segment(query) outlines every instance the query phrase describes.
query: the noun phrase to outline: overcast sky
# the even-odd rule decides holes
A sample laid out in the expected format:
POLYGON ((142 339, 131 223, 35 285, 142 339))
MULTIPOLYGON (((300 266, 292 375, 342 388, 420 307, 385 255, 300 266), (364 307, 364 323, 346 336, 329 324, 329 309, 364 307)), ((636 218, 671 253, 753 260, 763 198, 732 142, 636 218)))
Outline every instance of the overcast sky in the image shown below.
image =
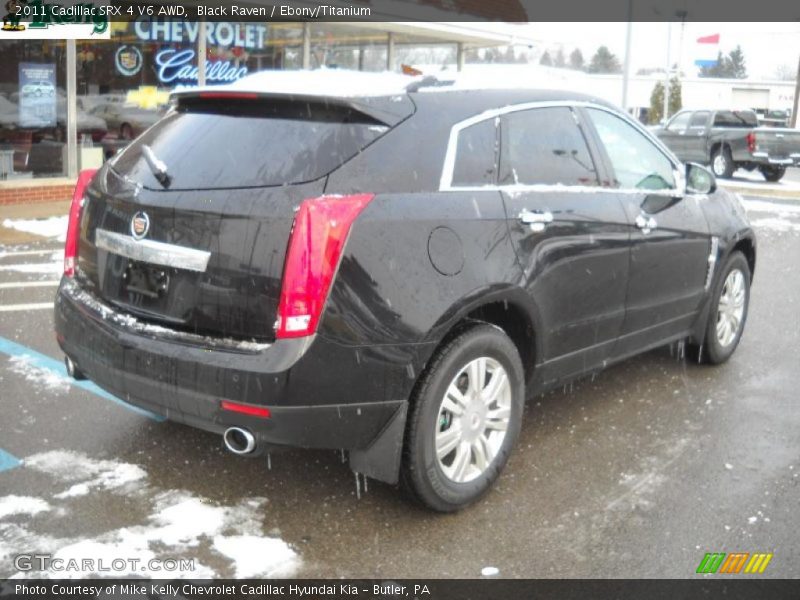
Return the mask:
MULTIPOLYGON (((786 65, 795 72, 800 56, 800 23, 697 23, 687 22, 683 27, 683 42, 681 51, 681 23, 672 23, 671 63, 677 62, 680 54, 682 69, 688 74, 695 74, 697 70, 693 63, 696 56, 696 38, 717 33, 721 35, 719 49, 726 53, 739 44, 744 52, 749 78, 773 79, 779 65, 786 65)), ((536 40, 546 49, 562 46, 567 55, 576 47, 580 48, 587 62, 599 45, 607 45, 622 61, 625 45, 626 23, 531 23, 513 28, 536 40)), ((665 65, 668 30, 668 23, 635 22, 632 27, 631 74, 642 68, 661 68, 665 65)))

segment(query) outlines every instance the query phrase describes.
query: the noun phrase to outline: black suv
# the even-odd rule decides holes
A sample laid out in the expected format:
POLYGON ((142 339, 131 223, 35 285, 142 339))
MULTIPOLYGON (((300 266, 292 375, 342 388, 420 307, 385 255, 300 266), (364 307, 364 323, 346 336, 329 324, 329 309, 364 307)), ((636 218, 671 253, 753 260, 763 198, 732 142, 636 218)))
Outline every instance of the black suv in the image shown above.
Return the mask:
POLYGON ((231 452, 252 456, 279 446, 346 449, 354 472, 404 487, 429 507, 447 512, 466 506, 485 492, 503 468, 517 437, 526 398, 635 354, 679 340, 693 345, 707 363, 722 363, 735 351, 744 327, 755 260, 755 238, 737 197, 716 188, 713 175, 699 165, 682 166, 656 138, 616 108, 592 97, 563 92, 520 90, 470 90, 437 82, 320 72, 309 78, 314 87, 291 87, 289 74, 255 75, 230 85, 175 93, 171 111, 95 174, 83 173, 73 201, 63 277, 55 306, 56 335, 74 377, 85 376, 126 401, 173 420, 221 434, 231 452), (345 90, 342 81, 365 83, 345 90))

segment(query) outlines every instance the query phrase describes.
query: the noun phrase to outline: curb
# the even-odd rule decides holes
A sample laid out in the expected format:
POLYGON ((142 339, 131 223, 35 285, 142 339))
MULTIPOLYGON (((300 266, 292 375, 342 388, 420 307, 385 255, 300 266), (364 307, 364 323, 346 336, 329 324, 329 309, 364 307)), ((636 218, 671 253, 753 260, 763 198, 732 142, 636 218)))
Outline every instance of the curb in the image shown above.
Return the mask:
POLYGON ((800 189, 796 190, 765 189, 754 186, 747 186, 731 185, 724 183, 719 186, 731 192, 736 192, 748 196, 755 196, 782 199, 788 199, 800 201, 800 189))

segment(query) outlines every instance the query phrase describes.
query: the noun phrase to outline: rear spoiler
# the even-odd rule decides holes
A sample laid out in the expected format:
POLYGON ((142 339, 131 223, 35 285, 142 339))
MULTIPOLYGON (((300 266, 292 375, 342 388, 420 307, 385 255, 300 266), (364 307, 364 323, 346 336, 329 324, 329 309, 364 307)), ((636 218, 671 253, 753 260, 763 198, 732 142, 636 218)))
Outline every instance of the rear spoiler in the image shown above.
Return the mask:
POLYGON ((386 96, 351 97, 339 96, 328 96, 312 94, 270 93, 232 89, 221 86, 217 88, 209 87, 181 90, 173 92, 170 96, 170 102, 179 105, 185 100, 196 99, 210 99, 238 101, 255 101, 268 102, 272 99, 317 105, 330 106, 350 109, 391 127, 406 119, 415 112, 415 106, 407 93, 402 93, 386 96))

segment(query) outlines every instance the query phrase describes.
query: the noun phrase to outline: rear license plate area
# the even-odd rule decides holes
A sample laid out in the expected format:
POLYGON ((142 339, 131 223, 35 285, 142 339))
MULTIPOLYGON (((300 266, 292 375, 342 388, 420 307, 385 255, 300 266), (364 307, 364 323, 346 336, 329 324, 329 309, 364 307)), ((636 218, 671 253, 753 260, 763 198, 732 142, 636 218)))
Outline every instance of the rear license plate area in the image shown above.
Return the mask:
POLYGON ((170 281, 170 269, 130 260, 127 264, 123 277, 123 285, 124 291, 131 293, 140 294, 148 298, 157 299, 164 297, 168 294, 170 281))

